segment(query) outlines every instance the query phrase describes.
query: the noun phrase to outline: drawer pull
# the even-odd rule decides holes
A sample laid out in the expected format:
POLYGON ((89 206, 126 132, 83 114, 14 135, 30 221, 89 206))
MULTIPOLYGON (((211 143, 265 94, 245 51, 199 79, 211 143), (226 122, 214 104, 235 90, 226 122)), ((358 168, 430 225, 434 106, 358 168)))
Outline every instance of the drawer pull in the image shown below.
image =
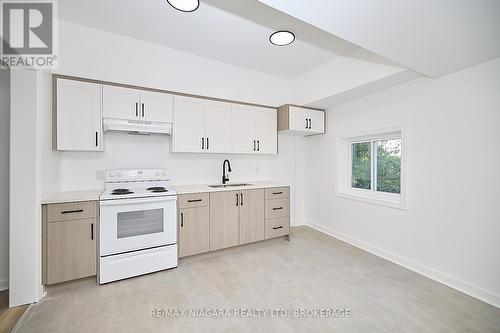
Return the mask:
POLYGON ((280 226, 276 227, 273 227, 273 230, 282 229, 283 227, 284 226, 280 226))
POLYGON ((62 211, 61 214, 79 213, 85 212, 84 211, 83 209, 77 209, 79 210, 74 210, 62 211))
POLYGON ((195 202, 200 202, 203 200, 201 199, 192 199, 187 201, 190 203, 195 202))
POLYGON ((280 210, 284 208, 282 207, 277 207, 273 208, 273 210, 280 210))
POLYGON ((279 192, 273 192, 273 195, 279 195, 284 193, 281 191, 279 192))

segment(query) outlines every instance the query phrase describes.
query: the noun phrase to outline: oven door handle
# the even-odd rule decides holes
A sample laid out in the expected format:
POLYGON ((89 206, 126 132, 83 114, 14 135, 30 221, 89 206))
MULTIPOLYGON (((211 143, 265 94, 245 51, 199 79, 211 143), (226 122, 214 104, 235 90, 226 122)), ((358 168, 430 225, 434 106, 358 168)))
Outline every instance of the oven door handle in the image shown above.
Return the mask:
POLYGON ((113 206, 124 205, 143 204, 163 202, 177 201, 177 196, 165 196, 163 197, 150 197, 134 199, 125 199, 105 200, 101 200, 100 203, 101 206, 113 206))

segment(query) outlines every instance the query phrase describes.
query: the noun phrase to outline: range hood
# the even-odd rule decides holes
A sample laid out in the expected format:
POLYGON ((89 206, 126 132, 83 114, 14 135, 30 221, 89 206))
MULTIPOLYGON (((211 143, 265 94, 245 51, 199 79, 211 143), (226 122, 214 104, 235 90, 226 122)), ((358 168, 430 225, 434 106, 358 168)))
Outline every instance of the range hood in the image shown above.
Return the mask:
POLYGON ((171 135, 172 131, 172 123, 162 122, 156 122, 136 120, 128 120, 109 118, 104 118, 103 123, 103 128, 105 133, 115 131, 121 132, 125 132, 143 134, 156 134, 171 135))

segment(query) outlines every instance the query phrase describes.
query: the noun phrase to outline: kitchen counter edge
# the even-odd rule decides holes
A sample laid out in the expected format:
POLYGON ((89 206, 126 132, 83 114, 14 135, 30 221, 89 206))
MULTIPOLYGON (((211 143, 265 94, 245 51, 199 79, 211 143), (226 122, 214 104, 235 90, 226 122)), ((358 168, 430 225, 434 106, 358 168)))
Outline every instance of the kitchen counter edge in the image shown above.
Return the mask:
POLYGON ((178 195, 200 193, 212 192, 231 191, 238 191, 247 190, 260 189, 280 187, 290 187, 290 185, 284 183, 276 182, 254 182, 250 181, 245 183, 252 184, 247 186, 232 187, 220 188, 213 188, 208 185, 204 184, 198 185, 174 185, 172 186, 176 191, 178 195))
POLYGON ((98 190, 74 191, 68 191, 58 192, 48 196, 41 201, 41 204, 50 204, 65 203, 74 202, 95 201, 99 201, 99 196, 103 193, 104 189, 96 189, 98 190))

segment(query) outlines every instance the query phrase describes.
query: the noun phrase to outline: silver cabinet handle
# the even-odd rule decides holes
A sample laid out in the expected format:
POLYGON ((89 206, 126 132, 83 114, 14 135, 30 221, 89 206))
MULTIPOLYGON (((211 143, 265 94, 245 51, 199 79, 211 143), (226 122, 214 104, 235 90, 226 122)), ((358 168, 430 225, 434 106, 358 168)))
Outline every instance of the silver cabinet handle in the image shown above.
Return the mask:
POLYGON ((183 227, 184 223, 184 218, 183 213, 180 214, 181 218, 181 227, 183 227))
POLYGON ((138 111, 138 103, 135 103, 135 116, 138 117, 139 116, 138 111))
POLYGON ((237 192, 236 195, 236 206, 239 206, 239 197, 237 192))
POLYGON ((144 103, 140 103, 143 105, 141 105, 142 109, 142 118, 146 117, 145 116, 145 104, 144 103))

